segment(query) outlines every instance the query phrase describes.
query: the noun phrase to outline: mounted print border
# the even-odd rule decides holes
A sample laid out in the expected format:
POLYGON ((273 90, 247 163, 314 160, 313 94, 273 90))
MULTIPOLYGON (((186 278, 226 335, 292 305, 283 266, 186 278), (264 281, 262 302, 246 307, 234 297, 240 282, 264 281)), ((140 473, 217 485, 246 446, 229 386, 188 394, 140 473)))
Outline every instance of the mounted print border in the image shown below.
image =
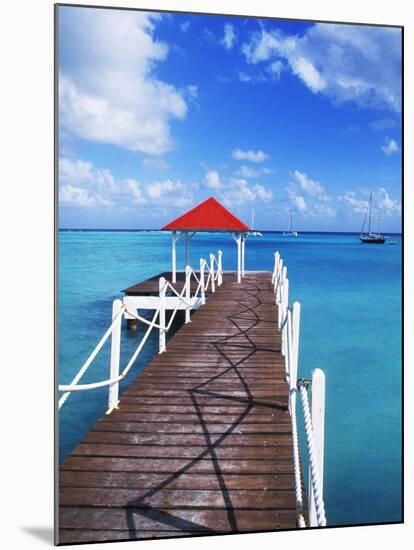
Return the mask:
POLYGON ((58 4, 55 8, 56 300, 56 544, 73 544, 396 523, 403 522, 403 368, 402 283, 403 255, 403 26, 58 4))

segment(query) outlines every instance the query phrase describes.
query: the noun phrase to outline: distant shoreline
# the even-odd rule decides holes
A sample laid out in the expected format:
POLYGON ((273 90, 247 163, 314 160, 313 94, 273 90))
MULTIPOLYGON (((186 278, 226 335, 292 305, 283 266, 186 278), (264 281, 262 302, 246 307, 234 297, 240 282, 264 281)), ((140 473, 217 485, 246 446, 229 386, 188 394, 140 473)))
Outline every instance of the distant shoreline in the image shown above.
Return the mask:
MULTIPOLYGON (((161 229, 148 229, 144 228, 140 229, 106 229, 98 228, 100 229, 88 228, 59 228, 58 231, 61 232, 130 232, 161 232, 161 229)), ((302 234, 325 234, 334 235, 336 234, 341 235, 359 235, 360 231, 357 232, 353 231, 299 231, 299 236, 302 234)), ((255 229, 265 234, 279 234, 283 235, 286 230, 267 230, 255 229)), ((402 232, 383 232, 385 235, 402 236, 402 232)), ((218 234, 221 231, 217 231, 218 234)), ((164 231, 167 233, 169 231, 164 231)))

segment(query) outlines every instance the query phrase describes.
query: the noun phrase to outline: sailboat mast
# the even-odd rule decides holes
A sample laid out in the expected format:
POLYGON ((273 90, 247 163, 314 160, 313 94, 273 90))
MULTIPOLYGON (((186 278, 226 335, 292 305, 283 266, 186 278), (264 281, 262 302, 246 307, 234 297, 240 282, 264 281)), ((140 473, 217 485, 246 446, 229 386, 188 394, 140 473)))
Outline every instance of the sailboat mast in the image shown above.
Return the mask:
POLYGON ((371 223, 372 205, 372 192, 371 192, 369 200, 369 212, 368 229, 368 234, 371 235, 371 223))

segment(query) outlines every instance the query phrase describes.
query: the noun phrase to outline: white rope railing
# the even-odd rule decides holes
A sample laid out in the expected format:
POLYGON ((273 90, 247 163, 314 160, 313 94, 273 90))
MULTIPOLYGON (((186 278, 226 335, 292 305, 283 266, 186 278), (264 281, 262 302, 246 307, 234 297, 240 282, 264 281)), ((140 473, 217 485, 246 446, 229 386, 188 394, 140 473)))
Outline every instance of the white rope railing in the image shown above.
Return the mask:
POLYGON ((292 421, 292 439, 293 453, 294 467, 295 489, 295 495, 298 527, 305 529, 306 525, 303 513, 303 507, 302 484, 300 463, 298 435, 296 413, 296 392, 293 392, 290 397, 290 409, 292 421))
POLYGON ((179 301, 183 303, 189 307, 191 307, 191 303, 188 303, 183 297, 186 291, 186 286, 184 286, 182 292, 180 293, 178 293, 174 287, 168 282, 167 281, 166 285, 169 290, 178 298, 179 298, 179 301))
MULTIPOLYGON (((82 367, 70 385, 59 385, 59 391, 64 391, 69 394, 74 391, 82 391, 90 389, 94 389, 115 384, 116 383, 124 378, 131 367, 146 341, 152 329, 159 326, 155 322, 155 320, 159 314, 160 309, 158 308, 155 313, 151 322, 148 321, 149 327, 139 345, 127 365, 119 376, 115 378, 93 383, 83 384, 77 384, 77 382, 82 376, 86 370, 82 367)), ((118 320, 119 315, 116 316, 115 320, 118 320)), ((89 362, 88 367, 92 361, 88 359, 89 362)), ((62 404, 59 404, 59 408, 63 405, 63 401, 62 404)), ((122 312, 127 310, 123 308, 122 312)), ((113 326, 114 322, 110 325, 113 326)), ((94 351, 99 347, 97 346, 94 351)), ((97 353, 95 353, 94 358, 97 353)), ((93 354, 89 357, 91 358, 93 354)))
POLYGON ((125 377, 135 361, 144 345, 148 338, 152 330, 155 326, 155 321, 160 313, 160 307, 158 307, 154 314, 151 322, 147 329, 141 341, 133 355, 131 357, 126 366, 122 372, 123 377, 125 377))
POLYGON ((299 451, 296 398, 298 391, 301 397, 309 462, 308 514, 310 526, 326 526, 326 520, 323 496, 323 463, 324 429, 325 377, 323 371, 316 369, 312 372, 312 411, 310 411, 307 392, 303 381, 297 382, 300 319, 300 306, 299 302, 294 302, 293 306, 289 306, 289 281, 287 277, 287 269, 277 251, 274 256, 274 268, 272 274, 272 281, 276 306, 278 310, 278 327, 281 334, 281 351, 285 358, 285 366, 286 380, 289 385, 289 408, 292 425, 292 447, 294 467, 295 491, 297 518, 297 525, 301 528, 306 527, 302 489, 302 480, 299 451))
POLYGON ((210 288, 211 292, 215 292, 215 282, 219 287, 222 283, 222 252, 218 251, 218 258, 211 252, 209 264, 204 258, 200 259, 200 277, 190 266, 186 267, 185 283, 181 292, 178 292, 172 284, 162 277, 159 281, 159 304, 151 320, 147 319, 126 307, 120 300, 115 300, 113 304, 113 316, 111 324, 86 361, 73 379, 69 385, 59 385, 58 390, 64 392, 60 398, 58 404, 59 409, 63 406, 70 394, 75 391, 83 391, 109 386, 108 413, 112 411, 118 403, 119 382, 124 379, 136 360, 154 328, 159 330, 159 353, 166 351, 166 334, 170 329, 181 303, 185 305, 185 323, 190 322, 190 313, 199 299, 202 306, 205 302, 205 294, 210 288), (123 370, 119 374, 121 323, 123 314, 142 323, 148 327, 138 346, 123 370), (107 340, 112 335, 111 353, 110 378, 101 381, 83 384, 78 383, 107 340), (175 307, 172 311, 168 324, 166 324, 166 305, 167 291, 172 294, 178 299, 175 307), (191 296, 191 276, 198 283, 193 296, 191 296), (208 273, 207 279, 205 275, 206 269, 208 273))
POLYGON ((155 323, 153 324, 152 322, 136 313, 131 312, 128 308, 125 307, 124 310, 125 314, 148 326, 152 326, 154 328, 160 329, 161 325, 155 323))
POLYGON ((318 526, 326 526, 325 508, 322 496, 322 489, 321 480, 319 474, 319 470, 317 462, 312 424, 307 391, 305 384, 303 380, 298 380, 298 387, 301 397, 304 417, 305 429, 309 457, 310 477, 314 498, 316 517, 318 526))
POLYGON ((101 349, 109 337, 112 333, 114 327, 118 320, 124 312, 124 308, 122 308, 113 319, 111 324, 88 358, 68 386, 59 386, 59 391, 63 391, 65 392, 60 398, 58 404, 58 409, 60 409, 65 402, 69 396, 72 390, 66 389, 76 386, 78 382, 82 377, 101 349))

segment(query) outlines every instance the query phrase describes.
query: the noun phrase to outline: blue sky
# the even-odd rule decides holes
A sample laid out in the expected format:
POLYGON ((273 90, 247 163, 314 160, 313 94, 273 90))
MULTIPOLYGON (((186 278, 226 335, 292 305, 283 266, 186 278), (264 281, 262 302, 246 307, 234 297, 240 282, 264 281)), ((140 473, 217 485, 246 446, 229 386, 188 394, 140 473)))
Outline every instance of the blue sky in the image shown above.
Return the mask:
POLYGON ((401 227, 401 38, 400 29, 185 14, 154 14, 142 12, 66 7, 59 7, 59 215, 61 228, 157 228, 212 195, 249 224, 253 208, 257 227, 266 230, 286 230, 291 208, 296 230, 360 231, 369 193, 373 191, 376 210, 381 212, 382 231, 399 231, 401 227))

